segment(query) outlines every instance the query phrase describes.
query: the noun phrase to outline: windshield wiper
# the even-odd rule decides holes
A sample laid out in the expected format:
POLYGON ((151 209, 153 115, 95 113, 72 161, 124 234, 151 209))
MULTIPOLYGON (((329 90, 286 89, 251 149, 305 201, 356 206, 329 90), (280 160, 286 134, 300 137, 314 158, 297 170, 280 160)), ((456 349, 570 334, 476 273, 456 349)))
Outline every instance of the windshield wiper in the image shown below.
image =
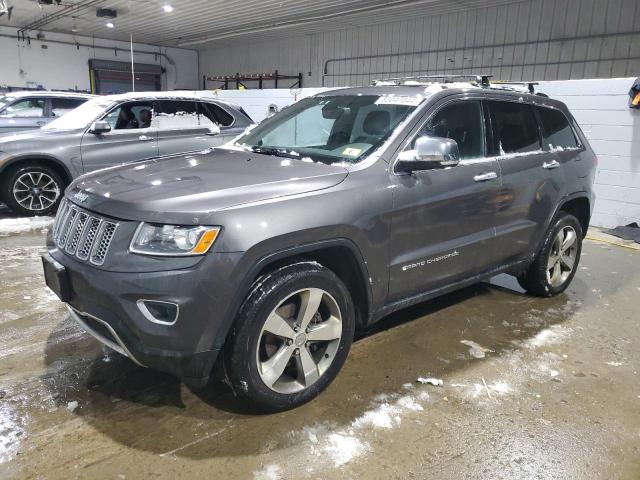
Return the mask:
POLYGON ((250 146, 251 151, 256 153, 281 157, 287 158, 300 159, 300 155, 296 152, 292 151, 288 151, 284 148, 270 147, 256 146, 250 146))

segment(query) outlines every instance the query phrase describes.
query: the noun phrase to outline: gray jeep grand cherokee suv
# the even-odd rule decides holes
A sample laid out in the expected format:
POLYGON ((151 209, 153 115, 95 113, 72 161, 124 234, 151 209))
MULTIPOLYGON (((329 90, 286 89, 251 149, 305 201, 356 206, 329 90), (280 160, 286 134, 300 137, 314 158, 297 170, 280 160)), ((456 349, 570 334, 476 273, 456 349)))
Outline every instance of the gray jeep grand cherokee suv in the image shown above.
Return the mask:
POLYGON ((564 104, 539 95, 477 84, 435 84, 393 85, 335 90, 304 99, 263 122, 231 144, 206 153, 119 167, 77 178, 69 188, 48 239, 48 253, 43 258, 47 283, 68 305, 72 316, 92 335, 139 364, 175 374, 190 384, 204 385, 218 359, 236 395, 267 411, 291 408, 314 398, 334 379, 346 359, 356 328, 365 328, 391 312, 505 272, 516 275, 521 285, 534 295, 549 296, 565 291, 575 274, 593 203, 594 153, 564 104))

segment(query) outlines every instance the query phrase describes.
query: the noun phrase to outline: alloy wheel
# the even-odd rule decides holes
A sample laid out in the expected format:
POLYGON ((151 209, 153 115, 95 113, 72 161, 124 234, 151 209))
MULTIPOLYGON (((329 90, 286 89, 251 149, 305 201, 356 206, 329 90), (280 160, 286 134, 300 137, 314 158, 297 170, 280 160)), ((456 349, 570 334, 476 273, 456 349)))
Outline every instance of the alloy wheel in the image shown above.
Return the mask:
POLYGON ((31 211, 43 211, 49 208, 56 203, 60 195, 60 187, 52 177, 46 173, 34 171, 25 173, 19 176, 15 182, 12 191, 15 201, 24 208, 31 211))
POLYGON ((342 316, 338 304, 330 294, 320 288, 307 288, 293 293, 279 303, 266 319, 261 331, 257 347, 256 358, 258 372, 265 385, 274 391, 283 394, 291 394, 304 390, 316 382, 327 370, 333 362, 337 352, 342 334, 342 316))
POLYGON ((552 245, 547 264, 547 281, 552 287, 556 288, 564 284, 570 276, 575 267, 576 258, 578 249, 577 234, 573 227, 566 226, 558 231, 552 245))

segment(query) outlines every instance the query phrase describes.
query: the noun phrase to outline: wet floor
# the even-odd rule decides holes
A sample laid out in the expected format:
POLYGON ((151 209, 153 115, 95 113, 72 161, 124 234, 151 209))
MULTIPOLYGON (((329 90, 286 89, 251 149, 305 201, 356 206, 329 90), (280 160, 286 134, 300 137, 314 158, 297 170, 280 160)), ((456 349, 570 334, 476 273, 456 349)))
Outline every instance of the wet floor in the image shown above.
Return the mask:
POLYGON ((9 228, 0 221, 0 478, 212 478, 264 479, 421 478, 453 479, 466 478, 640 478, 640 361, 639 346, 640 251, 586 241, 580 270, 568 292, 550 300, 524 296, 507 275, 395 314, 357 340, 340 375, 322 396, 297 410, 274 415, 254 415, 238 408, 231 393, 220 383, 195 393, 168 375, 141 368, 105 348, 74 324, 59 301, 44 287, 39 257, 44 237, 41 223, 30 233, 24 225, 9 228), (420 383, 418 379, 443 379, 443 386, 420 383))

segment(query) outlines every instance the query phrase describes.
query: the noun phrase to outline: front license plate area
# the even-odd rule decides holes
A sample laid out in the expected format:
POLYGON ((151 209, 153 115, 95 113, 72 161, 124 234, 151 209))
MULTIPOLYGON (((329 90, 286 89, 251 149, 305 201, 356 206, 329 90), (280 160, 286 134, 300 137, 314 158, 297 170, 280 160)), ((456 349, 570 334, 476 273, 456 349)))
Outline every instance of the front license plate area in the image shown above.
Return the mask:
POLYGON ((68 302, 71 298, 71 288, 67 272, 64 266, 57 262, 48 254, 42 254, 42 260, 46 285, 64 302, 68 302))

